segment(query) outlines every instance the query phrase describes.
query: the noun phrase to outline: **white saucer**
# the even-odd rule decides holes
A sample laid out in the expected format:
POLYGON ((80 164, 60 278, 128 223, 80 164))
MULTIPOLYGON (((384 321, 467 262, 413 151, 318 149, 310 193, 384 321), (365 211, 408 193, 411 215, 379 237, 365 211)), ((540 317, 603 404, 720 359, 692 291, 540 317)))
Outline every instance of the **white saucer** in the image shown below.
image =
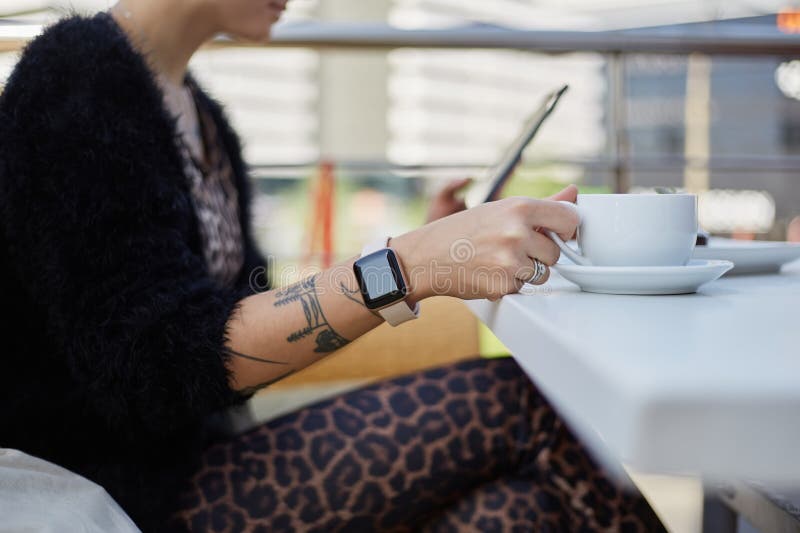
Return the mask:
POLYGON ((747 274, 770 273, 778 272, 784 264, 800 258, 800 244, 794 243, 763 241, 743 241, 731 239, 712 237, 706 246, 696 246, 693 255, 693 259, 710 260, 726 260, 731 261, 736 265, 729 274, 747 274))
POLYGON ((656 295, 687 294, 696 292, 701 285, 715 280, 734 267, 733 262, 721 260, 693 260, 684 266, 656 267, 629 267, 581 266, 572 264, 558 263, 553 268, 566 279, 576 284, 585 292, 609 294, 642 295, 656 295))

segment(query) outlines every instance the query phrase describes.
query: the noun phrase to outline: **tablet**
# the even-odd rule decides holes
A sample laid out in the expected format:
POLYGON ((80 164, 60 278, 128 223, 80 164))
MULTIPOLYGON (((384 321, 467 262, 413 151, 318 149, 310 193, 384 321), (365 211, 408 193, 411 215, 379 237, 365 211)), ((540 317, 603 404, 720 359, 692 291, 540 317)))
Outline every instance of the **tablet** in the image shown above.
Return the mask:
POLYGON ((476 205, 497 199, 508 179, 512 176, 515 169, 520 160, 525 149, 533 139, 544 122, 552 113, 563 94, 569 89, 565 84, 563 87, 546 95, 543 102, 525 123, 520 134, 518 135, 500 160, 488 169, 486 175, 470 188, 466 196, 467 207, 472 207, 476 205))

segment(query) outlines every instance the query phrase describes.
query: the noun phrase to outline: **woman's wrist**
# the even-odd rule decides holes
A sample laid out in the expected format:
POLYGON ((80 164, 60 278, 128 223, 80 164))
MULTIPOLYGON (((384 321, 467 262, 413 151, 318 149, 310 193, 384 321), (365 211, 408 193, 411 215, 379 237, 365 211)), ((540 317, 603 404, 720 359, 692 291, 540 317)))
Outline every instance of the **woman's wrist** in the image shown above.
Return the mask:
POLYGON ((413 231, 390 239, 389 246, 394 249, 401 262, 409 290, 407 300, 412 306, 418 302, 433 295, 429 278, 428 262, 424 255, 425 246, 421 246, 419 231, 413 231))

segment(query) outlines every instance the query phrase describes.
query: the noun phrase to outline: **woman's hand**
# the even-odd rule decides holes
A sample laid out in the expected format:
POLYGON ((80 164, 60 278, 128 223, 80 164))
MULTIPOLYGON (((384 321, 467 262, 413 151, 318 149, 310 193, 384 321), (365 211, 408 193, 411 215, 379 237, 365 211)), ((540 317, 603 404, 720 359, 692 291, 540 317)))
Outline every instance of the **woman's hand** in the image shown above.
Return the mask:
MULTIPOLYGON (((393 239, 390 244, 397 252, 404 265, 411 290, 411 299, 418 301, 431 295, 446 295, 467 299, 487 298, 496 300, 506 294, 517 292, 534 274, 533 260, 537 259, 550 267, 559 259, 560 251, 554 242, 538 231, 540 227, 553 230, 566 240, 572 237, 579 222, 576 210, 552 200, 574 200, 576 193, 575 187, 569 187, 548 200, 514 197, 484 204, 436 221, 416 230, 393 239)), ((538 283, 543 283, 548 279, 546 274, 538 283)))
MULTIPOLYGON (((554 195, 547 198, 547 200, 556 201, 566 201, 572 203, 577 203, 577 196, 579 192, 578 188, 574 185, 570 185, 554 195)), ((570 239, 574 238, 576 231, 573 231, 569 238, 570 239)))
POLYGON ((463 190, 472 182, 471 177, 452 181, 436 194, 429 207, 426 222, 429 223, 434 221, 465 210, 466 206, 463 198, 456 195, 463 190))
POLYGON ((570 185, 554 195, 547 198, 547 200, 556 201, 567 201, 572 203, 576 203, 578 192, 578 188, 574 185, 570 185))
MULTIPOLYGON (((566 239, 573 233, 578 222, 575 210, 558 202, 525 198, 512 198, 486 204, 444 218, 391 240, 391 245, 404 265, 411 291, 408 299, 411 303, 436 294, 445 294, 462 298, 497 298, 519 289, 534 273, 532 257, 550 265, 558 259, 559 251, 554 243, 535 229, 543 227, 554 230, 566 239)), ((252 391, 284 377, 310 364, 377 326, 382 320, 364 306, 352 259, 291 286, 253 294, 240 302, 226 325, 228 364, 231 388, 242 391, 252 391), (320 313, 309 313, 309 305, 320 313)), ((552 198, 564 200, 574 199, 575 191, 569 188, 552 198)))

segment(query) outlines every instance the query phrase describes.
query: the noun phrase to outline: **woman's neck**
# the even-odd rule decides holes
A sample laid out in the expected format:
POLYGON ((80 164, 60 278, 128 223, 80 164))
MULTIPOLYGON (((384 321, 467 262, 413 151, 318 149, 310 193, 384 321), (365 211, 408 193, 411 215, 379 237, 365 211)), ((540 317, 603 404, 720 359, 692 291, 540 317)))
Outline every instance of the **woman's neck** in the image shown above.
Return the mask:
POLYGON ((134 47, 146 57, 150 67, 157 74, 178 85, 183 83, 190 59, 203 43, 212 38, 216 32, 212 18, 194 8, 190 7, 191 3, 159 0, 120 0, 111 10, 112 15, 120 26, 128 35, 134 47))

